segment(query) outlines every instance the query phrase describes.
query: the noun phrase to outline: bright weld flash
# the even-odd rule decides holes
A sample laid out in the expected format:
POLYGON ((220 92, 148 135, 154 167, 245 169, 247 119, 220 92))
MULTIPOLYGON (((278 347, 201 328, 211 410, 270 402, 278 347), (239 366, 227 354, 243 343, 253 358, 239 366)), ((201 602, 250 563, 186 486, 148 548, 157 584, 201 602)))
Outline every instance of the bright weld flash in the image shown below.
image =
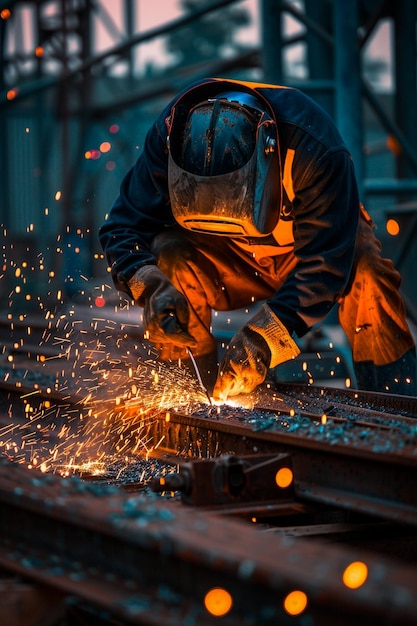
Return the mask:
POLYGON ((253 400, 249 396, 245 397, 244 395, 240 395, 238 400, 234 398, 229 398, 225 400, 214 400, 212 397, 213 404, 217 406, 229 406, 235 408, 253 408, 253 400))

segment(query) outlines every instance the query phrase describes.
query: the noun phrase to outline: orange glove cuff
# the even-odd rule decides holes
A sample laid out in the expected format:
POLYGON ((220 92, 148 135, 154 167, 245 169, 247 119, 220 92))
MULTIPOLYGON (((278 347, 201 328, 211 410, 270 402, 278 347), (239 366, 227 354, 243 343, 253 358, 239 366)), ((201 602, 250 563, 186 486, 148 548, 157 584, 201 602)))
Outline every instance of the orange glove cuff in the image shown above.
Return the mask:
POLYGON ((247 326, 262 336, 266 341, 271 352, 271 358, 270 367, 273 368, 281 363, 296 357, 300 354, 300 350, 286 328, 266 303, 249 321, 247 326))

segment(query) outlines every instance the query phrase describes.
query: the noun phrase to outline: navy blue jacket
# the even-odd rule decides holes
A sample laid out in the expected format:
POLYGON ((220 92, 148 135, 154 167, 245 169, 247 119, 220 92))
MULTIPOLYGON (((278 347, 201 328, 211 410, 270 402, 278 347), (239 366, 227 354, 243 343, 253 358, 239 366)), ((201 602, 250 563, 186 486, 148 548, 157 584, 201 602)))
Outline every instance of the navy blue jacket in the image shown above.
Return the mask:
POLYGON ((100 241, 107 258, 116 288, 130 294, 128 282, 139 267, 148 264, 157 264, 149 249, 150 242, 164 227, 175 224, 170 205, 167 181, 168 151, 166 142, 171 113, 179 97, 188 92, 192 104, 195 91, 199 101, 222 91, 246 91, 266 100, 275 117, 278 130, 282 172, 284 205, 281 209, 282 220, 292 220, 293 241, 280 250, 278 241, 275 248, 277 253, 293 251, 298 260, 297 266, 268 304, 290 332, 301 336, 315 324, 323 320, 343 292, 348 282, 352 267, 359 214, 359 199, 353 164, 349 153, 332 120, 320 106, 298 89, 230 80, 209 78, 196 83, 177 96, 158 117, 148 132, 141 154, 121 183, 120 192, 112 207, 108 218, 99 231, 100 241))

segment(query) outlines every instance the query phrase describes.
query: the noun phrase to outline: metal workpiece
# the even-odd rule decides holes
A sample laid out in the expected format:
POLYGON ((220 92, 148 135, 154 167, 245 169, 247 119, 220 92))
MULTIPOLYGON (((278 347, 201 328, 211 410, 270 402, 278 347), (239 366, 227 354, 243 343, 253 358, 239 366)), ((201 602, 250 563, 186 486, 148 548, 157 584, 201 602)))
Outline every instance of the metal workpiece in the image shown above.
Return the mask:
POLYGON ((196 460, 181 464, 179 473, 166 474, 162 477, 154 479, 150 486, 156 492, 177 491, 181 493, 182 502, 196 506, 227 505, 238 503, 254 504, 262 502, 266 505, 271 502, 287 502, 294 499, 290 454, 255 454, 241 457, 234 455, 225 455, 216 459, 196 460), (281 483, 277 480, 281 472, 281 483))
MULTIPOLYGON (((269 391, 269 406, 247 409, 223 406, 214 420, 209 410, 202 408, 200 415, 186 415, 176 412, 171 412, 169 424, 157 419, 150 426, 153 439, 160 442, 158 454, 176 455, 186 459, 211 459, 232 453, 238 455, 289 454, 294 480, 294 493, 297 500, 317 502, 416 526, 417 522, 417 498, 413 477, 416 469, 417 422, 409 416, 415 412, 415 399, 385 397, 384 411, 377 407, 384 399, 381 394, 354 393, 348 395, 348 405, 343 391, 304 389, 287 385, 285 394, 269 391), (290 406, 298 404, 297 412, 290 406)), ((191 470, 184 464, 182 493, 184 502, 191 500, 194 504, 209 504, 215 498, 211 492, 198 487, 200 481, 203 485, 209 470, 194 460, 191 470)), ((261 500, 263 491, 259 491, 257 500, 261 500)), ((267 403, 267 397, 262 397, 262 404, 267 403)))
MULTIPOLYGON (((220 457, 230 456, 228 472, 233 468, 235 480, 239 466, 232 460, 232 456, 290 454, 294 493, 297 502, 331 506, 413 526, 417 520, 417 497, 414 484, 417 438, 417 398, 348 390, 341 390, 290 384, 273 386, 269 383, 245 400, 248 407, 224 405, 214 406, 196 402, 187 406, 143 411, 141 403, 134 401, 117 404, 104 398, 98 406, 102 419, 85 419, 90 406, 80 406, 76 394, 70 396, 66 388, 60 396, 69 405, 65 412, 58 402, 59 392, 55 392, 56 405, 35 420, 43 427, 37 430, 22 412, 23 424, 13 426, 14 447, 9 446, 8 456, 22 462, 26 457, 30 463, 36 451, 38 466, 42 466, 42 453, 52 459, 58 453, 57 461, 49 463, 49 471, 64 471, 68 475, 79 472, 86 480, 91 479, 87 462, 78 471, 77 457, 86 459, 94 470, 94 459, 110 451, 114 452, 111 461, 114 467, 102 468, 101 479, 121 485, 129 470, 123 471, 123 458, 128 455, 139 459, 142 453, 149 459, 167 460, 174 466, 163 470, 163 480, 174 481, 168 475, 175 473, 175 464, 182 464, 178 480, 185 485, 168 487, 166 491, 180 491, 185 504, 216 505, 221 503, 220 490, 202 488, 211 464, 220 457), (62 429, 67 429, 68 451, 59 438, 62 429), (32 447, 26 445, 29 436, 32 447), (120 461, 118 470, 115 455, 120 461), (208 461, 208 467, 199 461, 208 461)), ((142 483, 155 478, 146 468, 141 468, 139 477, 130 482, 142 483)), ((263 488, 257 490, 256 506, 271 495, 265 496, 267 487, 263 476, 263 488)), ((19 395, 15 394, 13 405, 16 415, 19 395)), ((10 419, 6 418, 4 428, 10 430, 10 419)), ((29 390, 20 388, 24 400, 29 390)), ((40 400, 43 394, 37 393, 33 398, 40 400)), ((227 490, 223 485, 223 497, 227 490)))
POLYGON ((212 513, 182 508, 171 501, 126 494, 115 488, 86 484, 79 480, 41 474, 2 460, 0 464, 0 564, 10 571, 101 608, 131 624, 219 624, 218 619, 206 609, 207 594, 214 589, 222 589, 231 599, 231 608, 220 620, 226 625, 303 624, 307 618, 328 626, 361 623, 363 619, 369 624, 414 623, 417 610, 417 574, 414 568, 364 551, 329 545, 314 544, 300 539, 264 534, 245 523, 219 517, 212 513), (346 585, 348 568, 359 561, 366 570, 365 582, 355 590, 346 585), (285 608, 290 594, 297 591, 304 595, 306 606, 299 616, 290 616, 285 608))
POLYGON ((123 335, 118 325, 94 319, 92 327, 78 328, 69 345, 63 332, 53 331, 49 354, 43 345, 5 343, 11 360, 3 358, 0 380, 0 568, 37 589, 41 587, 63 604, 98 615, 104 624, 142 624, 254 626, 271 624, 351 626, 358 624, 414 624, 417 611, 417 499, 414 482, 417 455, 417 399, 413 397, 268 381, 255 392, 226 404, 210 404, 195 374, 158 365, 142 347, 140 366, 131 367, 131 355, 138 353, 139 338, 123 335), (103 355, 104 338, 111 345, 103 355), (214 594, 214 605, 207 600, 214 594))

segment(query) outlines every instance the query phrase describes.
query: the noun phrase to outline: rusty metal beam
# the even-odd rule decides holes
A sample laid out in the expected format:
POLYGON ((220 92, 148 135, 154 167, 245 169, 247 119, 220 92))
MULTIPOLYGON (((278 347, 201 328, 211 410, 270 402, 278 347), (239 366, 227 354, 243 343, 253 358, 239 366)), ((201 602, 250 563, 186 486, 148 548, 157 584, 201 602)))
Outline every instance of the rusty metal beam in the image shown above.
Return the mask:
POLYGON ((415 568, 360 550, 310 543, 300 539, 263 534, 250 525, 179 507, 173 501, 132 496, 110 487, 88 485, 79 480, 65 480, 53 475, 45 475, 0 460, 0 563, 3 568, 71 596, 73 602, 86 602, 132 624, 183 626, 186 622, 209 626, 220 623, 205 607, 204 599, 209 591, 219 587, 231 594, 233 607, 220 621, 227 626, 292 625, 313 621, 324 626, 342 626, 360 623, 375 624, 414 624, 417 611, 417 573, 415 568), (343 584, 343 575, 349 565, 359 560, 368 568, 364 583, 354 590, 343 584), (298 616, 290 616, 284 608, 285 600, 291 592, 297 590, 305 594, 307 606, 298 616))
MULTIPOLYGON (((231 453, 242 455, 257 453, 290 453, 294 470, 294 487, 297 498, 303 502, 311 501, 357 511, 382 518, 415 526, 417 522, 417 497, 413 479, 417 463, 415 451, 417 444, 417 421, 410 415, 417 415, 417 398, 384 394, 314 388, 303 385, 284 385, 263 390, 253 408, 221 407, 219 415, 203 404, 199 413, 185 415, 171 410, 169 423, 165 418, 165 410, 143 419, 134 415, 125 422, 124 408, 108 405, 114 427, 107 427, 106 435, 118 437, 118 432, 123 424, 124 453, 128 454, 134 449, 139 437, 148 442, 151 456, 171 455, 180 460, 186 458, 212 458, 231 453)), ((8 376, 8 389, 26 391, 22 383, 31 382, 32 371, 11 370, 16 377, 8 376)), ((53 390, 46 395, 51 401, 64 397, 65 402, 79 402, 80 395, 65 387, 63 394, 53 390)), ((16 438, 28 432, 28 423, 20 432, 18 424, 12 436, 16 438)), ((33 381, 40 391, 41 381, 35 377, 33 381)), ((77 435, 73 427, 71 436, 77 435)))
MULTIPOLYGON (((294 474, 294 488, 296 497, 303 501, 312 501, 356 511, 402 523, 417 525, 417 496, 414 483, 414 477, 417 461, 415 450, 417 443, 417 423, 411 418, 391 415, 384 420, 384 413, 380 412, 378 420, 367 425, 361 420, 357 425, 356 406, 350 406, 352 418, 337 422, 327 415, 323 425, 318 412, 315 421, 310 412, 307 418, 303 412, 290 416, 288 412, 288 396, 282 395, 285 401, 279 410, 250 410, 224 409, 215 421, 206 415, 201 417, 171 413, 169 424, 162 420, 155 420, 149 424, 149 438, 158 443, 159 454, 176 455, 194 458, 211 458, 231 452, 239 455, 289 452, 294 474)), ((417 399, 403 397, 393 400, 400 406, 413 412, 417 399)), ((360 395, 355 392, 351 397, 351 403, 357 394, 357 404, 362 404, 364 396, 383 402, 385 394, 360 395)), ((326 407, 324 391, 309 388, 310 399, 320 397, 326 407)), ((334 411, 336 393, 330 392, 334 411)), ((375 405, 371 411, 375 418, 375 405)), ((389 406, 389 396, 384 400, 389 406)))
POLYGON ((28 583, 19 579, 14 579, 9 576, 0 579, 0 622, 2 626, 40 626, 53 626, 57 624, 57 620, 65 614, 65 597, 61 594, 50 589, 41 586, 28 583))

